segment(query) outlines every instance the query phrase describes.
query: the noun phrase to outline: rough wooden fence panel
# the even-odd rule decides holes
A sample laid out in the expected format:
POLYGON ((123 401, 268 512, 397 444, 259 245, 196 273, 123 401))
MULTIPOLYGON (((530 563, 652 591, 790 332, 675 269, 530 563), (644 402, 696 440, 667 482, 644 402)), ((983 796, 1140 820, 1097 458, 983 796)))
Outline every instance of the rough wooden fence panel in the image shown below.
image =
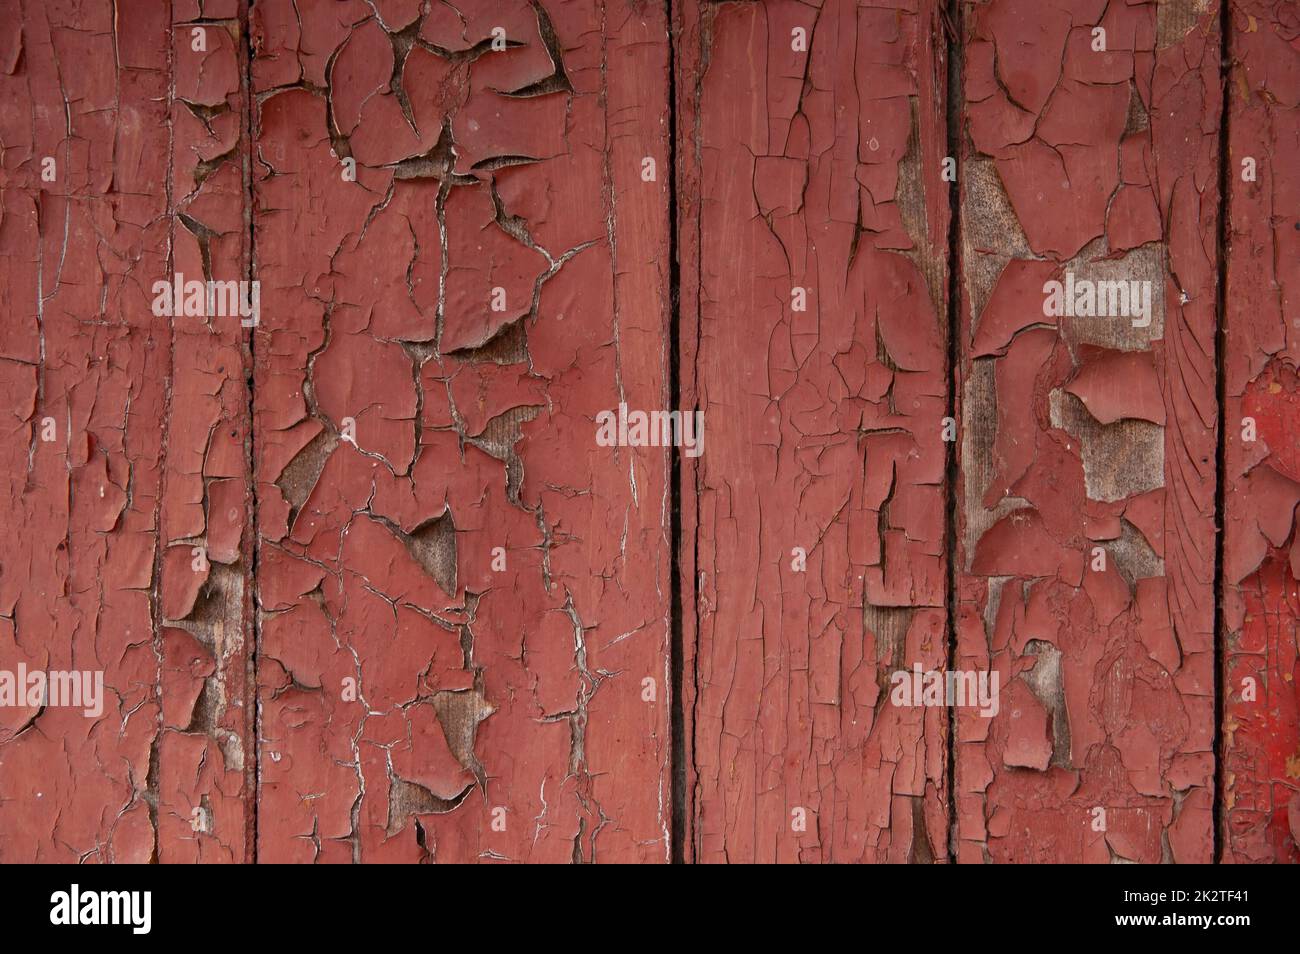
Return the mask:
POLYGON ((239 319, 174 315, 153 284, 171 287, 178 272, 190 280, 238 281, 243 275, 247 239, 241 18, 238 4, 189 4, 53 2, 5 7, 0 133, 3 143, 4 217, 0 227, 7 315, 0 332, 0 373, 10 416, 4 525, 17 541, 0 567, 0 667, 103 673, 103 695, 93 707, 62 705, 51 681, 49 705, 5 705, 0 733, 0 856, 9 861, 248 861, 252 826, 251 708, 247 691, 250 603, 247 356, 239 319))
POLYGON ((1214 661, 1215 362, 1220 41, 1216 11, 1203 3, 993 2, 964 4, 964 99, 960 269, 962 301, 958 668, 994 670, 1001 679, 1001 711, 991 720, 966 707, 957 711, 957 855, 959 861, 1211 861, 1215 734, 1214 661), (1077 310, 1045 312, 1051 280, 1077 310), (1102 283, 1137 282, 1127 309, 1102 283))
POLYGON ((663 446, 600 446, 596 434, 601 412, 668 408, 668 41, 662 8, 620 3, 273 3, 255 5, 257 125, 254 150, 256 263, 265 316, 256 334, 261 750, 259 858, 270 861, 668 861, 670 848, 669 451, 663 446))
POLYGON ((1300 13, 1294 5, 1233 0, 1230 31, 1231 70, 1228 79, 1228 250, 1225 298, 1224 423, 1225 430, 1223 599, 1225 642, 1223 757, 1224 813, 1221 820, 1225 862, 1300 861, 1300 706, 1297 702, 1300 552, 1294 514, 1300 497, 1300 401, 1300 169, 1300 13))
POLYGON ((943 29, 937 4, 900 2, 875 6, 832 0, 819 6, 780 2, 685 5, 678 77, 686 102, 678 147, 683 168, 682 251, 683 405, 703 411, 707 438, 703 455, 684 462, 689 558, 684 586, 697 638, 690 672, 691 854, 698 861, 926 861, 947 856, 946 710, 890 706, 890 674, 919 661, 926 670, 946 668, 944 446, 948 195, 940 176, 945 146, 943 29))

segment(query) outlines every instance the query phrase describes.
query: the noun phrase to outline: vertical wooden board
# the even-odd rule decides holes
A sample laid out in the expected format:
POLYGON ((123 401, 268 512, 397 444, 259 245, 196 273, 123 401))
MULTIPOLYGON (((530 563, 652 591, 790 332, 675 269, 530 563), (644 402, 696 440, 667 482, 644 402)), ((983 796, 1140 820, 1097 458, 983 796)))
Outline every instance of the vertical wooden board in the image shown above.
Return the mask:
POLYGON ((1295 531, 1295 509, 1300 500, 1300 383, 1296 380, 1300 351, 1300 195, 1300 34, 1294 8, 1253 0, 1236 0, 1230 5, 1228 99, 1229 148, 1224 381, 1225 465, 1223 591, 1225 646, 1223 757, 1223 860, 1229 862, 1300 862, 1300 705, 1297 701, 1300 540, 1295 531))
POLYGON ((195 281, 215 283, 203 317, 180 313, 173 319, 172 370, 164 428, 167 453, 161 504, 160 595, 163 725, 157 762, 160 862, 240 862, 253 859, 254 761, 251 743, 255 716, 249 676, 253 649, 251 572, 252 534, 245 532, 251 515, 249 374, 252 360, 248 344, 256 300, 249 279, 247 88, 246 84, 247 10, 237 1, 172 4, 169 189, 173 208, 171 280, 174 289, 195 281))
POLYGON ((817 6, 778 2, 684 5, 678 54, 683 404, 704 412, 704 454, 683 457, 684 577, 688 648, 690 858, 700 861, 929 861, 947 857, 946 710, 890 704, 891 675, 916 663, 931 671, 946 668, 944 444, 940 436, 947 398, 946 269, 949 194, 940 174, 945 151, 943 27, 937 4, 900 2, 868 6, 837 0, 817 6))
POLYGON ((0 326, 0 378, 5 405, 5 527, 17 543, 0 565, 0 666, 103 672, 104 712, 93 719, 75 708, 8 705, 0 710, 0 858, 7 862, 148 861, 155 851, 149 760, 160 733, 152 592, 162 448, 156 421, 164 414, 169 325, 151 316, 149 286, 167 265, 167 11, 136 4, 134 23, 121 35, 122 67, 113 69, 113 4, 50 3, 34 9, 7 2, 4 66, 0 80, 0 138, 3 142, 4 212, 0 227, 6 319, 0 326))
POLYGON ((995 672, 1001 689, 997 716, 959 709, 955 781, 959 861, 1209 861, 1213 853, 1214 713, 1215 312, 1220 40, 1216 10, 1206 3, 1123 4, 995 0, 963 4, 964 90, 961 228, 960 444, 958 503, 958 669, 995 672), (1080 299, 1103 288, 1104 312, 1080 299), (1126 306, 1115 282, 1137 282, 1126 306), (1057 306, 1067 296, 1081 308, 1063 315, 1057 306))
MULTIPOLYGON (((0 375, 10 417, 3 523, 16 544, 0 565, 0 668, 86 673, 104 687, 92 710, 59 704, 52 679, 46 706, 4 705, 0 739, 0 857, 5 861, 247 860, 251 788, 247 783, 248 709, 241 709, 245 617, 237 596, 228 611, 213 600, 211 580, 191 571, 190 547, 222 544, 221 589, 236 594, 246 591, 249 564, 239 536, 247 484, 244 452, 248 413, 238 320, 175 318, 157 308, 156 288, 182 266, 204 280, 198 254, 177 234, 186 208, 213 224, 212 258, 239 278, 244 200, 240 135, 243 119, 237 58, 207 65, 229 94, 202 135, 187 126, 178 97, 194 91, 174 68, 174 32, 190 13, 153 2, 7 4, 0 115, 4 181, 0 244, 8 318, 0 329, 0 375), (202 182, 184 176, 205 149, 202 182), (209 494, 221 478, 231 478, 235 492, 209 494), (208 429, 241 435, 221 445, 208 429), (217 497, 234 518, 210 513, 217 497)), ((232 32, 226 54, 236 52, 238 9, 232 5, 215 29, 232 32)))
POLYGON ((669 453, 663 446, 601 446, 596 439, 603 411, 665 409, 668 398, 667 35, 662 10, 652 5, 536 2, 415 5, 274 1, 255 5, 255 269, 264 289, 255 352, 261 806, 258 857, 268 861, 666 861, 669 851, 669 453))

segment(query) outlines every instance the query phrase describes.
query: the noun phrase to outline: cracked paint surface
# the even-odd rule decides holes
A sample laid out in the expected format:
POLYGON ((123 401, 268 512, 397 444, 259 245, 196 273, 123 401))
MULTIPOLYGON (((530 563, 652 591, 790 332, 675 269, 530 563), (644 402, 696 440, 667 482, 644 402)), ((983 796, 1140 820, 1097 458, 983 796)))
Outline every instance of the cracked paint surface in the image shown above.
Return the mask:
POLYGON ((948 197, 939 169, 945 145, 942 22, 933 2, 869 4, 830 0, 817 6, 793 2, 685 5, 679 81, 683 191, 681 287, 684 403, 704 410, 708 449, 683 476, 684 536, 695 550, 682 558, 695 656, 687 662, 689 852, 696 861, 927 861, 946 856, 946 711, 889 705, 889 675, 918 661, 927 669, 946 668, 944 446, 948 197), (806 571, 794 569, 795 546, 806 552, 806 571), (805 30, 806 52, 794 49, 794 30, 805 30), (806 309, 798 309, 793 288, 806 291, 806 309))
POLYGON ((667 32, 661 8, 625 3, 277 3, 255 5, 255 233, 265 318, 255 342, 258 433, 260 797, 259 859, 278 861, 667 861, 669 856, 669 458, 665 448, 596 447, 595 415, 616 406, 667 407, 667 32), (662 170, 653 182, 640 177, 646 155, 662 170), (492 49, 493 28, 504 30, 504 50, 492 49))
POLYGON ((1224 395, 1225 467, 1223 594, 1225 645, 1223 750, 1224 812, 1221 823, 1225 862, 1300 862, 1300 723, 1298 633, 1300 629, 1300 543, 1294 514, 1300 501, 1300 389, 1297 373, 1300 347, 1300 178, 1294 161, 1300 146, 1300 16, 1292 5, 1236 0, 1231 4, 1230 56, 1227 92, 1229 133, 1224 395))
POLYGON ((4 558, 0 580, 0 666, 104 671, 105 701, 98 718, 57 706, 0 709, 0 858, 45 862, 248 861, 251 857, 251 717, 247 687, 250 627, 247 351, 237 327, 219 319, 154 317, 152 284, 180 270, 195 278, 240 279, 247 253, 241 9, 238 4, 68 3, 6 4, 7 33, 0 100, 4 208, 0 228, 7 317, 0 331, 0 378, 8 412, 5 524, 25 545, 4 558), (200 22, 209 42, 206 54, 190 56, 191 32, 200 22), (206 553, 206 570, 193 570, 195 547, 206 553), (41 176, 45 156, 54 159, 52 179, 41 176))
POLYGON ((1214 783, 1215 331, 1218 191, 1219 25, 1215 9, 1203 2, 1133 3, 994 0, 962 5, 965 44, 961 232, 960 447, 958 488, 957 667, 998 671, 1004 688, 1000 714, 989 720, 972 710, 957 710, 955 850, 957 861, 1200 862, 1212 860, 1214 783), (1151 318, 1047 316, 1043 284, 1068 272, 1080 281, 1151 281, 1151 318), (1093 50, 1093 28, 1105 29, 1106 51, 1093 50))
MULTIPOLYGON (((172 374, 165 417, 166 469, 162 479, 158 612, 160 623, 154 650, 161 658, 162 729, 157 756, 159 862, 246 861, 252 858, 254 767, 251 753, 254 713, 251 700, 252 606, 252 536, 248 531, 252 502, 249 460, 252 438, 248 381, 251 365, 246 333, 235 316, 172 318, 172 374), (195 547, 203 548, 203 559, 195 566, 195 547)), ((247 190, 246 9, 233 0, 172 4, 169 192, 173 209, 171 272, 205 280, 238 281, 247 276, 250 249, 247 190), (201 30, 203 51, 195 51, 195 30, 201 30)))
POLYGON ((258 0, 0 0, 0 253, 0 398, 6 492, 0 500, 0 669, 103 671, 103 712, 48 705, 0 705, 0 862, 1109 862, 1300 862, 1300 530, 1300 380, 1295 293, 1300 276, 1300 15, 1279 0, 1196 0, 962 0, 840 0, 258 0), (597 415, 618 408, 704 412, 705 452, 597 444, 597 415), (916 666, 998 674, 999 710, 896 705, 890 676, 916 666), (260 317, 155 315, 154 282, 260 281, 260 317), (1150 314, 1095 318, 1044 312, 1045 283, 1150 282, 1150 314))

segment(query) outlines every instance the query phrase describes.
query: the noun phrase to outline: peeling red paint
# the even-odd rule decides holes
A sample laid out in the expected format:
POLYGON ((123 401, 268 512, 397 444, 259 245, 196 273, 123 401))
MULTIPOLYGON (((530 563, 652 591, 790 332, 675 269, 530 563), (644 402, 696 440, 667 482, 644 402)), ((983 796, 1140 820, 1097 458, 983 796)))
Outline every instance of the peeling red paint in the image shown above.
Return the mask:
POLYGON ((1227 92, 1229 130, 1226 306, 1223 601, 1225 636, 1223 758, 1224 812, 1220 822, 1225 862, 1300 862, 1296 833, 1300 819, 1300 719, 1297 581, 1300 577, 1300 534, 1296 533, 1295 510, 1300 498, 1300 332, 1296 296, 1300 286, 1300 180, 1294 162, 1300 143, 1300 19, 1292 7, 1249 0, 1233 0, 1227 92))
POLYGON ((690 730, 688 855, 699 861, 928 861, 946 856, 946 711, 890 705, 890 676, 920 661, 929 670, 945 667, 944 461, 947 186, 939 179, 945 146, 942 20, 937 4, 903 2, 870 7, 832 0, 816 8, 795 2, 685 5, 678 86, 684 93, 681 154, 686 202, 682 222, 684 404, 704 410, 709 448, 684 475, 685 592, 695 617, 687 625, 690 730))
POLYGON ((1214 723, 1215 257, 1213 242, 1217 193, 1218 23, 1204 3, 1128 4, 994 1, 963 3, 967 148, 962 165, 962 434, 959 466, 958 669, 994 669, 1005 688, 999 714, 988 720, 969 708, 957 710, 957 861, 1209 861, 1213 849, 1214 723), (1048 282, 1151 281, 1151 313, 1086 317, 1047 309, 1048 282), (1105 29, 1105 50, 1094 48, 1094 27, 1105 29))
MULTIPOLYGON (((167 455, 160 508, 163 554, 159 569, 162 659, 164 723, 157 756, 159 862, 251 861, 255 783, 252 751, 254 718, 249 679, 252 648, 252 541, 242 533, 252 501, 248 457, 252 441, 247 380, 251 366, 245 330, 237 316, 170 318, 172 369, 164 426, 167 455)), ((171 166, 169 189, 173 206, 171 271, 190 280, 240 281, 247 277, 250 243, 247 220, 247 111, 244 55, 248 18, 242 4, 175 5, 172 9, 171 166)))
POLYGON ((663 408, 667 399, 666 25, 656 8, 545 3, 371 6, 358 1, 300 21, 279 2, 255 7, 257 269, 268 317, 256 335, 261 624, 261 859, 273 861, 667 861, 670 852, 667 450, 595 445, 595 415, 620 403, 663 408), (646 155, 662 170, 652 182, 640 176, 646 155), (491 49, 495 27, 505 30, 506 49, 491 49))
POLYGON ((19 660, 41 668, 104 671, 103 714, 93 718, 68 708, 6 709, 0 745, 0 800, 6 807, 0 849, 5 861, 250 861, 252 713, 246 688, 250 552, 242 533, 248 504, 246 354, 238 327, 154 314, 152 284, 182 270, 197 279, 243 277, 246 244, 240 8, 207 11, 209 45, 201 63, 189 55, 192 11, 146 3, 52 3, 7 14, 17 46, 6 60, 0 138, 4 144, 4 217, 0 229, 10 319, 0 333, 0 364, 13 421, 5 526, 23 540, 29 558, 3 560, 4 669, 19 660), (213 564, 193 561, 219 523, 213 564))
POLYGON ((1274 0, 1198 0, 770 0, 653 4, 584 0, 51 0, 6 6, 0 57, 0 405, 7 430, 0 564, 0 861, 60 862, 1060 862, 1300 862, 1300 362, 1295 294, 1300 275, 1300 15, 1274 0), (701 411, 707 440, 695 449, 597 438, 604 413, 701 411), (102 709, 7 698, 4 681, 19 668, 103 673, 102 709), (258 283, 258 313, 186 313, 184 282, 258 283))

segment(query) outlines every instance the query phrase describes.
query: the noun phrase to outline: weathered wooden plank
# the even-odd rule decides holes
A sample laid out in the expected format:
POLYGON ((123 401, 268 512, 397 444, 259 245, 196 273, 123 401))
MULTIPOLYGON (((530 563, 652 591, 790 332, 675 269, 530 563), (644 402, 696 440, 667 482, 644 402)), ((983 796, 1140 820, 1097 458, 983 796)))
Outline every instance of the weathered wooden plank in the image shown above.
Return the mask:
POLYGON ((596 429, 601 412, 668 406, 667 37, 662 7, 617 3, 275 3, 256 4, 256 253, 265 315, 256 337, 261 739, 260 859, 282 861, 666 861, 669 851, 669 452, 662 446, 600 446, 596 429))
POLYGON ((939 6, 926 1, 872 5, 830 0, 818 7, 795 2, 684 5, 678 54, 683 405, 702 410, 708 437, 703 455, 683 462, 683 526, 691 533, 683 563, 690 670, 690 856, 699 861, 927 861, 946 858, 946 710, 890 705, 891 673, 919 663, 927 670, 945 668, 944 446, 948 197, 943 181, 945 66, 939 6))
POLYGON ((963 5, 965 45, 961 233, 961 444, 959 478, 958 668, 996 672, 1002 688, 997 716, 959 709, 956 761, 957 852, 959 861, 1209 861, 1212 853, 1214 770, 1214 608, 1216 212, 1218 199, 1219 37, 1216 10, 1204 3, 1123 4, 997 0, 963 5), (1052 290, 1073 299, 1098 282, 1131 282, 1138 305, 1105 295, 1106 309, 1061 314, 1045 305, 1052 290))
POLYGON ((11 415, 4 526, 16 543, 0 569, 3 638, 0 669, 72 670, 103 678, 103 694, 94 711, 61 705, 51 683, 48 705, 0 708, 0 856, 6 861, 248 861, 251 823, 250 710, 245 691, 249 551, 242 535, 247 506, 245 351, 238 318, 173 315, 160 304, 154 282, 170 286, 177 270, 196 280, 241 278, 245 239, 239 6, 208 3, 205 53, 190 34, 199 9, 142 2, 54 3, 8 7, 0 113, 5 181, 0 241, 8 313, 0 333, 0 370, 11 415))
POLYGON ((1233 0, 1229 30, 1227 275, 1225 293, 1224 422, 1225 430, 1223 603, 1225 638, 1222 859, 1231 862, 1300 861, 1300 710, 1297 693, 1300 554, 1293 513, 1300 500, 1300 383, 1296 380, 1300 348, 1297 296, 1300 292, 1300 100, 1300 36, 1294 7, 1252 0, 1233 0))
POLYGON ((247 9, 236 0, 172 5, 170 122, 171 166, 168 188, 173 208, 171 282, 221 282, 205 303, 206 316, 178 315, 173 320, 172 369, 165 419, 166 470, 162 484, 159 616, 161 624, 163 727, 157 763, 160 862, 245 861, 253 859, 253 802, 256 782, 252 743, 255 712, 251 697, 252 609, 252 534, 247 532, 252 508, 249 326, 256 319, 250 285, 231 302, 226 291, 247 280, 250 260, 246 67, 247 9))

